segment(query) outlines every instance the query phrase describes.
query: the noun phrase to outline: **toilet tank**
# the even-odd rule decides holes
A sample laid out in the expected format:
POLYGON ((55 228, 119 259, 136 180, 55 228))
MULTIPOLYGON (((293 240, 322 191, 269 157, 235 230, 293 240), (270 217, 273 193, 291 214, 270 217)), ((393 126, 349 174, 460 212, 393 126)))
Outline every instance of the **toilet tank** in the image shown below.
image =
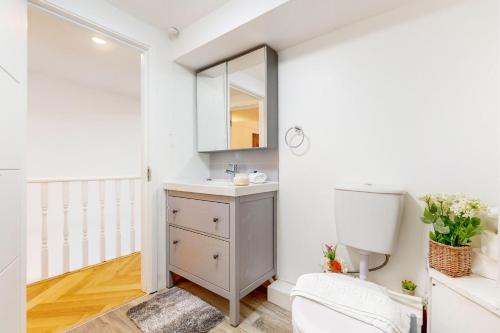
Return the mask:
POLYGON ((364 251, 386 254, 391 254, 395 248, 401 223, 405 191, 396 187, 381 185, 366 184, 362 185, 348 185, 335 187, 335 220, 338 242, 364 251))

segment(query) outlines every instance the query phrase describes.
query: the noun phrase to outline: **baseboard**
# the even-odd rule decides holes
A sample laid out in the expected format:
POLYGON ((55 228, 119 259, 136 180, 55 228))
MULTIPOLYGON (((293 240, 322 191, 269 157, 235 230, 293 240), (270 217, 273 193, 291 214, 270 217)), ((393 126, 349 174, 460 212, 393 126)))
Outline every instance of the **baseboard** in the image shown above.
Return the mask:
POLYGON ((291 312, 291 304, 290 295, 294 285, 290 283, 286 282, 282 280, 275 280, 272 284, 268 286, 267 291, 268 301, 285 309, 291 312))

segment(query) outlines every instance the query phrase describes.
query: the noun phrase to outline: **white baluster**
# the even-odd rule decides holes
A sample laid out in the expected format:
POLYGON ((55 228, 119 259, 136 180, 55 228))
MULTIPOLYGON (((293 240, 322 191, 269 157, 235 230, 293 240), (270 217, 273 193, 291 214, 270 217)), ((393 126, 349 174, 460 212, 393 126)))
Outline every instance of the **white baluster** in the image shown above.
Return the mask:
POLYGON ((88 197, 88 181, 82 181, 81 185, 82 195, 82 215, 83 213, 82 222, 82 230, 83 234, 82 241, 82 259, 83 267, 88 266, 88 224, 87 219, 88 197))
POLYGON ((48 256, 48 233, 47 226, 48 204, 48 183, 41 183, 41 198, 42 220, 41 247, 41 269, 42 279, 46 279, 48 276, 49 259, 48 256))
POLYGON ((129 183, 129 188, 130 208, 130 212, 131 216, 130 223, 130 253, 135 252, 135 199, 135 180, 130 178, 129 183))
POLYGON ((106 260, 106 247, 105 224, 105 180, 100 180, 99 183, 99 191, 100 213, 100 261, 103 262, 106 260))
POLYGON ((68 222, 69 202, 69 182, 62 182, 63 200, 63 212, 64 216, 63 239, 63 272, 65 273, 69 271, 69 258, 70 253, 69 242, 69 226, 68 222))
POLYGON ((121 190, 121 181, 119 180, 115 180, 116 210, 116 237, 115 241, 116 249, 116 257, 122 256, 121 255, 121 225, 120 212, 121 190))

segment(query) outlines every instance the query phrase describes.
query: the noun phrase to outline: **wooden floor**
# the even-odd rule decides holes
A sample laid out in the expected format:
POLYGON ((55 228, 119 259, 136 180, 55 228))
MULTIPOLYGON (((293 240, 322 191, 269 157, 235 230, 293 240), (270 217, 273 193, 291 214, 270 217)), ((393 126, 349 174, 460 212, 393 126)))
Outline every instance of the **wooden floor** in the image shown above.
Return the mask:
MULTIPOLYGON (((236 328, 230 326, 228 317, 229 305, 228 301, 217 295, 190 282, 185 280, 181 280, 175 285, 190 292, 223 311, 226 316, 225 320, 209 332, 216 333, 241 332, 252 333, 259 333, 263 332, 276 333, 292 333, 290 312, 289 312, 267 301, 267 293, 266 288, 260 287, 243 299, 241 305, 241 324, 236 328)), ((98 318, 89 321, 77 327, 70 331, 72 333, 121 333, 123 332, 138 333, 142 332, 127 318, 126 313, 129 308, 146 300, 155 295, 147 295, 133 301, 98 318)))
POLYGON ((106 312, 121 305, 125 304, 136 298, 145 295, 141 290, 140 274, 140 252, 104 263, 33 284, 27 287, 27 329, 28 333, 55 332, 62 332, 78 323, 106 312))

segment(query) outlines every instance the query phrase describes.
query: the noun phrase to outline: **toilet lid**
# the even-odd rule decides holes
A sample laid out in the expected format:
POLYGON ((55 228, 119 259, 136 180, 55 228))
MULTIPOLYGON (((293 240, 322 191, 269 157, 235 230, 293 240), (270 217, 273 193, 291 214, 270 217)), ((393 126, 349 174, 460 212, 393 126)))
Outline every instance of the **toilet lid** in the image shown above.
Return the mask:
POLYGON ((299 296, 296 296, 292 304, 292 319, 295 331, 298 333, 328 333, 345 332, 368 333, 380 333, 379 329, 356 319, 352 318, 328 308, 315 302, 299 296))

